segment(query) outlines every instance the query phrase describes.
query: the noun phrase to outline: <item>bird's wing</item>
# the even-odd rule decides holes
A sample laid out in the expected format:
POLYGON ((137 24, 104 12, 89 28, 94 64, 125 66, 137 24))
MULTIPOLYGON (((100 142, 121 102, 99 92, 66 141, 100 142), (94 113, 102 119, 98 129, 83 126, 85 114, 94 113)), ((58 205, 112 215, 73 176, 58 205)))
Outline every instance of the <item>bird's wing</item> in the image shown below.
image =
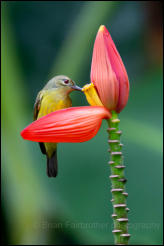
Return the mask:
MULTIPOLYGON (((34 120, 37 120, 38 114, 40 109, 41 103, 43 97, 43 93, 44 92, 40 91, 37 96, 34 106, 34 120)), ((44 144, 45 143, 39 142, 39 145, 42 153, 45 154, 46 154, 46 150, 44 144)))
POLYGON ((36 99, 34 106, 34 116, 33 117, 35 121, 37 119, 41 104, 41 102, 43 97, 43 93, 44 92, 40 91, 37 96, 36 99))

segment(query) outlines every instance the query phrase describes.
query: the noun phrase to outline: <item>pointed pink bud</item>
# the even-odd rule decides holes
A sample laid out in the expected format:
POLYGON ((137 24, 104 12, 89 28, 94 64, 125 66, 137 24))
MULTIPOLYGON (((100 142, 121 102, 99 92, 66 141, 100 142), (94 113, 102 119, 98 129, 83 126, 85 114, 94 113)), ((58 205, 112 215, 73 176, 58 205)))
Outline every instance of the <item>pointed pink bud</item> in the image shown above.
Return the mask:
POLYGON ((97 133, 101 125, 102 119, 107 118, 111 116, 108 110, 101 106, 85 106, 83 107, 76 107, 59 110, 51 113, 33 122, 22 131, 21 135, 24 139, 39 142, 82 142, 87 141, 94 137, 97 133))
POLYGON ((125 106, 127 102, 129 94, 129 82, 127 73, 121 58, 111 37, 108 31, 105 26, 100 26, 99 31, 98 31, 94 45, 92 60, 91 71, 91 81, 95 86, 98 92, 100 98, 104 106, 110 110, 114 110, 119 113, 125 106))

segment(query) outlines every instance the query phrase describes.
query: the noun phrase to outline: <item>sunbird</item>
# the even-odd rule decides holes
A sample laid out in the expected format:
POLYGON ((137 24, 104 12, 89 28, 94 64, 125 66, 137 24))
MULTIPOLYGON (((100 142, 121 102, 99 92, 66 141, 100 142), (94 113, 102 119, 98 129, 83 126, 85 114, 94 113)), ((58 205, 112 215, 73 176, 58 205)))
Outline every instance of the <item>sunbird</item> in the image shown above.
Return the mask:
MULTIPOLYGON (((69 98, 69 93, 74 90, 78 90, 81 91, 81 88, 77 86, 73 80, 68 77, 63 75, 59 75, 54 77, 50 80, 47 83, 43 88, 38 94, 34 105, 34 120, 36 120, 50 113, 60 109, 67 108, 72 106, 72 102, 70 96, 69 98)), ((50 143, 46 142, 46 143, 39 142, 41 152, 47 156, 47 173, 48 177, 56 177, 57 175, 58 164, 57 161, 57 143, 50 143)))

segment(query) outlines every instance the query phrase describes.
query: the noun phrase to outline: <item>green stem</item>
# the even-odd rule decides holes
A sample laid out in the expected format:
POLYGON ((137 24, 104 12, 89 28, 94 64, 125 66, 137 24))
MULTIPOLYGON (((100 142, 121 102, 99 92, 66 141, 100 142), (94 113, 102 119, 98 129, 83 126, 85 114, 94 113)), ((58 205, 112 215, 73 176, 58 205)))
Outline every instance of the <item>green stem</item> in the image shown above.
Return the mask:
POLYGON ((125 186, 126 180, 124 174, 124 170, 125 166, 123 164, 122 148, 122 144, 120 142, 120 138, 121 132, 119 129, 119 124, 120 120, 119 120, 116 112, 112 110, 112 116, 111 118, 107 120, 109 128, 107 130, 109 134, 108 142, 110 147, 109 151, 111 156, 110 159, 109 163, 111 171, 110 180, 111 178, 112 190, 111 188, 112 196, 113 212, 112 216, 114 224, 114 230, 112 231, 114 235, 115 243, 117 245, 127 245, 129 240, 130 234, 128 234, 128 221, 127 214, 129 209, 127 208, 126 201, 128 194, 125 190, 125 186))

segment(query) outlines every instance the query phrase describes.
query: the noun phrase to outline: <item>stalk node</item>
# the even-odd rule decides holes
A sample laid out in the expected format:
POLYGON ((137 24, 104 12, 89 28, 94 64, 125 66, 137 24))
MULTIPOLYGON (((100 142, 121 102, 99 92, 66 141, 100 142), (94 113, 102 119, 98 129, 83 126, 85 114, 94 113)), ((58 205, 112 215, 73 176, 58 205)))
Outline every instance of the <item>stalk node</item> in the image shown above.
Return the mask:
POLYGON ((122 131, 117 131, 116 133, 119 135, 123 134, 122 133, 122 131))
POLYGON ((112 119, 111 122, 114 123, 119 123, 121 121, 118 119, 112 119))
POLYGON ((128 222, 128 218, 120 218, 116 219, 117 221, 122 222, 128 222))
POLYGON ((114 206, 113 204, 114 208, 125 208, 126 206, 126 204, 114 204, 114 206))
POLYGON ((108 143, 119 143, 119 140, 108 140, 108 143))
POLYGON ((111 131, 115 131, 117 129, 115 128, 109 128, 106 130, 110 132, 111 131))
POLYGON ((132 235, 130 234, 126 233, 128 234, 122 234, 119 236, 124 237, 130 237, 132 235))
POLYGON ((118 175, 110 175, 109 178, 111 179, 118 178, 120 176, 118 175))
POLYGON ((127 179, 123 178, 117 180, 124 183, 128 182, 127 181, 127 179))
POLYGON ((111 192, 122 192, 124 190, 121 188, 117 188, 115 189, 111 189, 111 192))
POLYGON ((118 233, 122 232, 122 230, 118 230, 116 229, 111 232, 113 233, 118 233))
POLYGON ((112 165, 116 162, 113 161, 109 161, 108 164, 112 165))
POLYGON ((115 168, 120 169, 122 169, 126 167, 123 165, 118 165, 116 166, 115 167, 115 168))
POLYGON ((111 155, 122 155, 122 152, 111 152, 111 155))

